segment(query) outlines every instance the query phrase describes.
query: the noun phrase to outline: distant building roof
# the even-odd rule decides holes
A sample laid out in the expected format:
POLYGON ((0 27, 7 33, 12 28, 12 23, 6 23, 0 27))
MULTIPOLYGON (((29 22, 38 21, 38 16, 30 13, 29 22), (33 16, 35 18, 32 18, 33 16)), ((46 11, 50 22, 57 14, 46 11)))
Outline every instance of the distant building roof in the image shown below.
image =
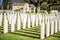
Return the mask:
POLYGON ((16 6, 25 6, 23 5, 27 3, 26 2, 23 2, 19 3, 14 3, 11 5, 16 6))

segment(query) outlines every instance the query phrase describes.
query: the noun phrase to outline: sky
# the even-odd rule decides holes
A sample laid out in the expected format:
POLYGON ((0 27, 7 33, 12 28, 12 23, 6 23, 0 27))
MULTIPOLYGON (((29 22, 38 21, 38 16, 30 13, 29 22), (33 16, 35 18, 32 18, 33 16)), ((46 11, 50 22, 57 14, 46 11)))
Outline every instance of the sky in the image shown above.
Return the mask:
POLYGON ((0 4, 2 4, 2 1, 4 0, 0 0, 0 4))

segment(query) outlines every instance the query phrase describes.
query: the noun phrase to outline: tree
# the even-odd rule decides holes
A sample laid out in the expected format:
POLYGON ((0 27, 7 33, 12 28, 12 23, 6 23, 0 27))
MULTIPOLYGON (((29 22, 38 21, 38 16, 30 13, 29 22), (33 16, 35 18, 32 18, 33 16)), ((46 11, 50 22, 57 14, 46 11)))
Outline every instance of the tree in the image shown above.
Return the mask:
POLYGON ((36 14, 38 11, 38 7, 40 7, 40 0, 36 0, 35 2, 36 10, 36 14))
POLYGON ((57 2, 57 0, 46 0, 44 1, 48 3, 43 5, 45 6, 48 13, 50 13, 50 7, 58 4, 56 4, 57 2))
POLYGON ((36 1, 28 0, 24 0, 27 2, 35 5, 36 7, 35 13, 36 12, 37 14, 38 10, 38 6, 40 5, 40 0, 34 0, 36 1))
POLYGON ((3 9, 6 10, 7 8, 7 7, 9 0, 3 0, 3 9))

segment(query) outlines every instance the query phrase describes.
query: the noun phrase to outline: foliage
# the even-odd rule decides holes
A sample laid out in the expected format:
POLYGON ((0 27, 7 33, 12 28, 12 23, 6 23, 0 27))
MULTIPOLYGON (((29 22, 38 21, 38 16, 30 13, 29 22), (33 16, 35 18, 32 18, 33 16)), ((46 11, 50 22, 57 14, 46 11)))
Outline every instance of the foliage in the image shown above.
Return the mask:
POLYGON ((34 4, 36 7, 35 11, 37 14, 38 10, 38 6, 40 6, 40 0, 34 0, 36 1, 28 0, 24 0, 27 2, 31 4, 34 4))
POLYGON ((9 0, 3 0, 3 9, 7 9, 7 7, 9 0))

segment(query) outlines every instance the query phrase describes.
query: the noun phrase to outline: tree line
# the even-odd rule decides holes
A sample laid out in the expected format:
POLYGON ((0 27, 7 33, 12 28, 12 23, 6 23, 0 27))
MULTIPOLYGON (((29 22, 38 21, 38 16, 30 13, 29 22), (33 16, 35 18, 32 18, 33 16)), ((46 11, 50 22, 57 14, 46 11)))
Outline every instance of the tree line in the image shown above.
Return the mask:
MULTIPOLYGON (((48 13, 50 9, 49 9, 51 5, 55 5, 53 4, 58 5, 55 3, 58 3, 56 2, 60 0, 23 0, 26 2, 30 4, 31 4, 35 5, 36 9, 35 13, 36 12, 37 13, 38 6, 40 6, 44 3, 42 2, 46 2, 48 3, 43 5, 47 7, 47 9, 48 13)), ((11 1, 12 4, 12 0, 3 0, 3 9, 7 9, 7 6, 10 1, 11 1)))

